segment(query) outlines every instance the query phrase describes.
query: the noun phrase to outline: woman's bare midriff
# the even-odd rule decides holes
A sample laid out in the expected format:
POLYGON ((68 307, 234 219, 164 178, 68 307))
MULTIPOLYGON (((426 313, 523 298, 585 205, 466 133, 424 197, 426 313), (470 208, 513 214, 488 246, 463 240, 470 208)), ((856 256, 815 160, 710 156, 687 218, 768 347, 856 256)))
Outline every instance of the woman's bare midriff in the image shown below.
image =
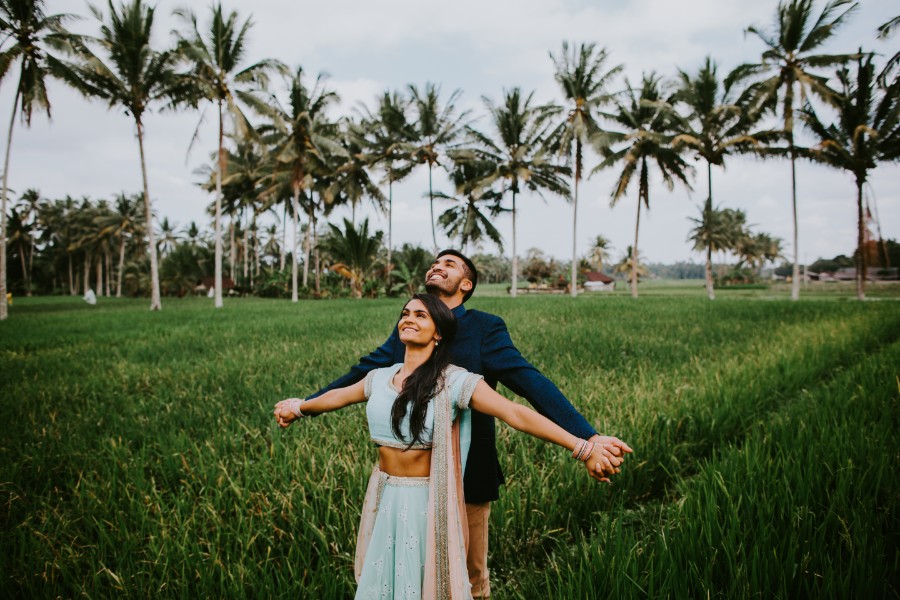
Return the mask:
POLYGON ((431 449, 413 450, 406 450, 388 447, 379 447, 379 469, 388 475, 402 477, 426 477, 430 475, 431 449))

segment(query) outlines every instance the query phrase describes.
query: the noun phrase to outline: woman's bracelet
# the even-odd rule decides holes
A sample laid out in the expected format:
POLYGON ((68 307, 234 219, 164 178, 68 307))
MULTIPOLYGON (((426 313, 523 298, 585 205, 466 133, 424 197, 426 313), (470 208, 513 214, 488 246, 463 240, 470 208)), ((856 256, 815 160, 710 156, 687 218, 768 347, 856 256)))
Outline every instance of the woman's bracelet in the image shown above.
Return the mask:
POLYGON ((301 408, 302 404, 307 400, 303 399, 295 399, 297 398, 291 400, 290 405, 290 409, 293 414, 298 418, 302 418, 308 416, 301 412, 301 408))
POLYGON ((582 439, 577 442, 571 457, 583 462, 589 458, 593 451, 594 447, 594 443, 582 439))

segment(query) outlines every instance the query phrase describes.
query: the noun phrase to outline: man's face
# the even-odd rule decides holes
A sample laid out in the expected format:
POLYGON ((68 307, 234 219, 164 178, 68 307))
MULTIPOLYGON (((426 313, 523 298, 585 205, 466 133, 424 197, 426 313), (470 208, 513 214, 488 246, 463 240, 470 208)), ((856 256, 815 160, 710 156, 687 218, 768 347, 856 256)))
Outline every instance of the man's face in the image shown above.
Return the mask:
POLYGON ((425 279, 425 287, 428 292, 440 296, 453 296, 457 294, 464 295, 472 286, 472 282, 466 277, 467 271, 466 266, 459 257, 448 254, 436 258, 427 272, 425 279))

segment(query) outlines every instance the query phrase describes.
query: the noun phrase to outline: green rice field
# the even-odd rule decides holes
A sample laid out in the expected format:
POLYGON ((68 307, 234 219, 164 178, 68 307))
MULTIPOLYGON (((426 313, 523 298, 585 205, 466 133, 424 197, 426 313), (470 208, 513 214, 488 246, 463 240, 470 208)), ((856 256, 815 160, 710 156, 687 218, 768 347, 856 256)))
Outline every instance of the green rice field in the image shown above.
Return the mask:
MULTIPOLYGON (((508 297, 485 289, 469 305, 504 317, 521 352, 555 382, 599 431, 624 438, 635 450, 612 485, 597 484, 565 451, 499 426, 498 447, 507 482, 491 513, 490 565, 495 599, 572 598, 899 598, 900 579, 900 300, 883 288, 869 292, 874 301, 852 302, 850 293, 811 292, 791 303, 780 290, 724 291, 711 303, 699 288, 660 284, 633 300, 623 291, 609 295, 508 297)), ((93 307, 71 298, 16 299, 8 320, 0 324, 0 487, 0 596, 44 598, 350 598, 354 590, 352 563, 361 499, 376 452, 367 438, 362 406, 308 420, 282 432, 270 415, 277 400, 309 393, 330 382, 386 338, 403 299, 307 301, 232 299, 218 312, 207 299, 164 299, 162 313, 149 313, 147 300, 102 299, 93 307)))

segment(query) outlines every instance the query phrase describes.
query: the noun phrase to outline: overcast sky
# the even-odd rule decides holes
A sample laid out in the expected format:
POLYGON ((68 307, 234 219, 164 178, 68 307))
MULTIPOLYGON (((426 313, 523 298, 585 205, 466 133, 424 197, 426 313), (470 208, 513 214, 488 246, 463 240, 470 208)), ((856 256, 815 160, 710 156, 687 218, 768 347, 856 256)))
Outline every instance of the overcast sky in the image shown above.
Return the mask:
MULTIPOLYGON (((349 115, 360 102, 370 105, 381 91, 438 82, 446 98, 455 89, 463 90, 460 106, 483 116, 482 95, 499 101, 504 89, 518 86, 541 102, 561 101, 549 52, 558 53, 562 41, 593 42, 608 49, 611 64, 624 64, 627 77, 635 83, 650 69, 672 78, 679 68, 694 73, 709 54, 718 62, 721 76, 738 64, 758 60, 763 47, 759 40, 742 32, 750 24, 771 28, 776 0, 508 0, 439 2, 388 1, 295 2, 284 0, 229 1, 225 6, 253 19, 247 64, 270 56, 312 74, 328 73, 328 85, 342 96, 339 112, 349 115)), ((141 190, 139 158, 132 120, 121 111, 83 98, 59 84, 50 85, 53 121, 37 115, 30 130, 16 123, 9 184, 18 193, 29 187, 38 188, 44 197, 85 196, 97 199, 141 190)), ((146 118, 149 185, 156 210, 185 228, 191 220, 208 228, 205 208, 213 198, 198 188, 196 170, 216 147, 215 124, 211 110, 201 128, 200 143, 188 154, 188 145, 201 113, 188 111, 177 114, 153 113, 146 118)), ((853 252, 856 241, 855 186, 850 174, 803 163, 797 170, 801 262, 853 252)), ((713 173, 714 201, 722 206, 743 209, 756 230, 783 238, 785 250, 791 252, 790 166, 788 161, 761 162, 738 156, 713 173)), ((693 193, 678 186, 672 193, 656 180, 650 190, 650 212, 641 215, 640 253, 650 262, 701 261, 686 238, 706 194, 705 164, 698 163, 693 193)), ((610 239, 617 257, 633 242, 636 202, 636 188, 611 208, 610 195, 616 170, 595 174, 581 187, 577 239, 579 255, 586 253, 595 235, 610 239)), ((519 201, 518 244, 520 256, 531 246, 564 260, 572 255, 572 208, 562 199, 522 196, 519 201)), ((394 246, 407 242, 432 246, 427 196, 427 170, 422 166, 394 189, 394 246)), ((891 56, 900 45, 900 34, 886 42, 875 40, 876 27, 900 13, 894 0, 862 0, 856 13, 825 50, 845 53, 861 47, 891 56)), ((872 174, 871 185, 884 237, 900 239, 900 166, 883 164, 872 174)), ((176 7, 191 7, 206 24, 209 2, 160 0, 157 4, 157 39, 165 45, 177 23, 170 15, 176 7)), ((85 5, 77 0, 47 0, 48 13, 69 12, 86 16, 71 29, 92 35, 98 30, 85 5)), ((0 90, 0 115, 9 115, 14 91, 8 79, 0 90)), ((511 217, 496 219, 509 253, 511 241, 511 217)), ((374 228, 387 230, 387 218, 368 209, 374 228)), ((451 192, 445 175, 436 171, 435 189, 451 192)), ((349 215, 349 209, 335 211, 332 221, 349 215)), ((588 169, 598 164, 597 156, 588 156, 588 169)), ((439 245, 451 245, 439 232, 439 245)), ((474 125, 487 129, 484 117, 474 125)), ((447 206, 436 202, 436 212, 447 206)), ((490 242, 484 250, 497 251, 490 242)))

